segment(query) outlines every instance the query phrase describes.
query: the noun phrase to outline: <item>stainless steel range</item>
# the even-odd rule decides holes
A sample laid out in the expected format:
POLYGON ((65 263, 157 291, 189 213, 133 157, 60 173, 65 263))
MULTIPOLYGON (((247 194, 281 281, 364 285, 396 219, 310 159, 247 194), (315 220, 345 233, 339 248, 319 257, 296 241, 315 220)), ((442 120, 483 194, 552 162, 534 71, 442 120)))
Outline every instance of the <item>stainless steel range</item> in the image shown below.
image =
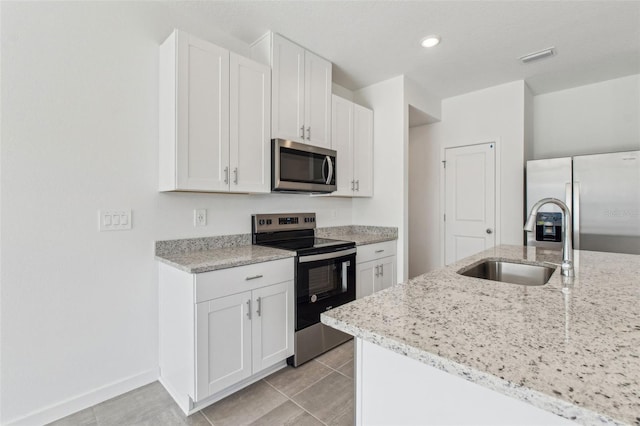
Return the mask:
POLYGON ((290 214, 258 214, 252 216, 252 232, 253 244, 295 251, 297 255, 295 259, 295 332, 294 355, 288 359, 288 364, 297 366, 350 339, 352 336, 323 325, 320 321, 320 314, 342 304, 355 300, 356 270, 356 250, 354 242, 315 237, 316 218, 315 213, 294 213, 290 214))

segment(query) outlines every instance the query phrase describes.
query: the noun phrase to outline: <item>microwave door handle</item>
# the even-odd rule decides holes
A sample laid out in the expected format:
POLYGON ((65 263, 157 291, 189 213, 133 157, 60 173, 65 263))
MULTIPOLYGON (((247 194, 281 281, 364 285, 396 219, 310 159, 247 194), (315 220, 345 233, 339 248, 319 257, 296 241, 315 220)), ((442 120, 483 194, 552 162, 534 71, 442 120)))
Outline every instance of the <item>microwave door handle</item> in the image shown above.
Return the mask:
MULTIPOLYGON (((326 181, 326 184, 330 184, 333 177, 333 170, 334 168, 333 163, 330 156, 326 156, 326 160, 328 161, 329 168, 329 172, 328 177, 326 181)), ((323 169, 324 171, 324 166, 323 169)))
POLYGON ((324 182, 326 180, 325 167, 325 166, 327 162, 328 156, 325 156, 325 157, 322 164, 322 178, 324 182))

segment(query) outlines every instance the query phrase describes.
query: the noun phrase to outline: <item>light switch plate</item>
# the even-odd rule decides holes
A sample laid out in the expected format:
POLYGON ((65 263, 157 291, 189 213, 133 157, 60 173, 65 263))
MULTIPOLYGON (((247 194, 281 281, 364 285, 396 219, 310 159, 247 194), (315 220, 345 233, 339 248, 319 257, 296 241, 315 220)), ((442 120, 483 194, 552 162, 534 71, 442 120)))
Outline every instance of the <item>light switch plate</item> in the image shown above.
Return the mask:
POLYGON ((207 225, 207 210, 205 209, 195 209, 194 212, 194 226, 197 227, 202 227, 207 225))
POLYGON ((107 231, 128 230, 132 229, 132 217, 130 209, 111 209, 109 210, 99 210, 99 232, 107 231))

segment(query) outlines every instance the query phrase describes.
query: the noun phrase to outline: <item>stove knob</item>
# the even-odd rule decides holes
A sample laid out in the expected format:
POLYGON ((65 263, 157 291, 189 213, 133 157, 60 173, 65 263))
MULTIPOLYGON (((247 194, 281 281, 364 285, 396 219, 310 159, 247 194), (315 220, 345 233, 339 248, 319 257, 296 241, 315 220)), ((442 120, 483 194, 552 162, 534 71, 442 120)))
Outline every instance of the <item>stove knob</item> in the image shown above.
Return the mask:
POLYGON ((266 225, 271 225, 272 224, 272 220, 271 219, 267 219, 266 223, 268 224, 266 225))
POLYGON ((259 225, 263 225, 265 224, 265 220, 263 219, 261 219, 258 221, 259 225))

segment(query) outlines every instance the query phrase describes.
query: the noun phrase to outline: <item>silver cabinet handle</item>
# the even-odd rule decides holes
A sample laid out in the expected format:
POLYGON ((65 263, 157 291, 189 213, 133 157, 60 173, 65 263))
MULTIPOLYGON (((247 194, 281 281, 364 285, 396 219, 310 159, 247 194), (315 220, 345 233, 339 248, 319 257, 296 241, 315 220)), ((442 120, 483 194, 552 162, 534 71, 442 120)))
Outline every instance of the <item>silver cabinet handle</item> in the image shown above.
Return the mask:
POLYGON ((375 277, 377 277, 381 274, 379 274, 379 270, 380 266, 378 265, 376 265, 375 268, 375 277))
POLYGON ((225 167, 224 172, 224 183, 227 184, 229 183, 229 167, 225 167))
POLYGON ((492 234, 493 232, 494 231, 490 228, 487 228, 486 231, 487 234, 492 234))
POLYGON ((259 275, 249 276, 244 279, 247 281, 256 279, 261 278, 264 276, 261 274, 257 274, 259 275))
POLYGON ((247 307, 247 314, 248 319, 251 319, 251 299, 250 299, 246 301, 247 307))
POLYGON ((379 249, 381 250, 375 250, 375 253, 380 253, 384 252, 384 249, 379 249))
POLYGON ((238 168, 236 168, 238 167, 234 168, 234 184, 238 185, 238 168))
POLYGON ((382 263, 380 266, 380 275, 383 276, 384 276, 384 271, 382 263))
POLYGON ((261 297, 258 297, 257 300, 257 310, 256 312, 258 316, 261 316, 261 297))
POLYGON ((359 180, 356 180, 356 191, 359 191, 359 180))
POLYGON ((308 127, 307 128, 307 140, 311 140, 310 126, 308 127))
POLYGON ((355 189, 355 182, 353 179, 351 182, 351 190, 354 191, 355 189))
POLYGON ((305 139, 304 130, 304 125, 302 125, 300 129, 301 133, 301 135, 300 135, 303 140, 305 139))

